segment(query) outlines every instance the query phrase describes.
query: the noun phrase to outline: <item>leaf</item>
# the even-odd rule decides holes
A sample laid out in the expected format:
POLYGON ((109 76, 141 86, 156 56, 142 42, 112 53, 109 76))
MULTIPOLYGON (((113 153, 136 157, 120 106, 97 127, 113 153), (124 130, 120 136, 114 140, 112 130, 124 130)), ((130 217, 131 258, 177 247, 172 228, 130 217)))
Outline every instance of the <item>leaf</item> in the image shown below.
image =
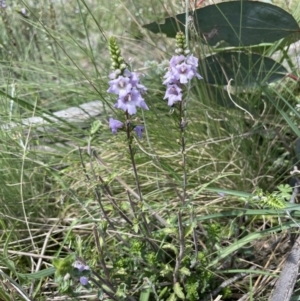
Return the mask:
POLYGON ((230 190, 220 188, 210 187, 206 187, 205 190, 208 191, 218 193, 224 193, 226 195, 235 196, 243 198, 249 198, 253 196, 251 193, 243 192, 244 191, 230 190))
POLYGON ((160 275, 164 277, 167 275, 169 275, 173 274, 173 269, 169 264, 165 264, 165 266, 164 264, 160 272, 160 275))
POLYGON ((175 293, 172 293, 167 300, 168 301, 176 301, 177 299, 175 293))
POLYGON ((193 224, 188 225, 186 228, 185 226, 184 232, 184 236, 185 238, 189 236, 193 231, 193 230, 195 227, 195 225, 193 224))
POLYGON ((179 298, 183 300, 185 299, 185 296, 182 290, 182 288, 178 282, 176 282, 173 287, 174 292, 177 296, 179 298))
POLYGON ((206 74, 203 75, 207 83, 219 85, 227 85, 230 78, 234 80, 233 84, 237 86, 259 86, 267 84, 283 78, 287 74, 287 70, 280 64, 274 61, 273 59, 259 55, 259 54, 234 51, 225 51, 210 56, 204 59, 203 62, 207 67, 206 74))
MULTIPOLYGON (((18 292, 18 294, 22 296, 22 300, 29 301, 31 300, 27 297, 27 295, 25 291, 24 291, 22 286, 17 282, 11 278, 4 272, 0 269, 0 283, 4 286, 5 286, 11 290, 18 292)), ((6 297, 5 294, 3 295, 4 299, 6 297)), ((1 288, 0 290, 1 292, 1 288)), ((1 293, 0 295, 2 295, 1 293)))
POLYGON ((39 280, 46 277, 52 276, 55 272, 55 267, 49 267, 51 268, 44 269, 37 272, 25 274, 21 273, 17 273, 18 276, 23 279, 35 280, 39 280))
POLYGON ((159 294, 159 300, 162 299, 163 296, 168 292, 169 288, 168 286, 165 286, 161 291, 159 294))
POLYGON ((152 288, 146 288, 148 289, 143 289, 140 294, 139 301, 148 301, 150 297, 151 289, 152 288))
POLYGON ((139 226, 138 222, 133 223, 133 226, 132 227, 134 232, 137 233, 139 232, 139 226))
POLYGON ((249 112, 254 115, 256 114, 256 113, 252 107, 249 106, 252 104, 247 103, 246 100, 245 100, 241 98, 237 95, 233 94, 230 93, 231 99, 230 98, 227 91, 222 87, 211 86, 210 85, 208 94, 209 98, 213 101, 218 105, 224 107, 228 109, 239 109, 238 106, 241 107, 249 112))
POLYGON ((162 229, 162 232, 167 235, 170 234, 176 234, 178 232, 177 228, 173 227, 171 227, 173 228, 170 227, 162 229))
POLYGON ((186 276, 190 276, 191 274, 191 272, 188 268, 184 267, 183 267, 179 269, 180 273, 181 274, 186 276))
POLYGON ((295 148, 296 159, 299 161, 300 161, 300 139, 299 137, 296 141, 295 148))
POLYGON ((74 261, 75 263, 76 258, 75 254, 70 254, 63 258, 64 259, 59 258, 55 258, 52 260, 53 266, 54 266, 56 270, 55 272, 56 276, 63 276, 68 273, 73 266, 74 261))
POLYGON ((178 251, 176 247, 173 245, 169 243, 166 244, 162 246, 164 247, 161 248, 165 249, 169 249, 173 251, 176 255, 177 256, 178 255, 178 251))
MULTIPOLYGON (((194 25, 192 26, 197 33, 210 45, 215 45, 222 41, 231 46, 246 46, 264 43, 271 43, 277 40, 284 38, 292 33, 299 32, 299 26, 293 16, 279 7, 268 3, 249 1, 231 1, 208 6, 195 10, 192 18, 194 25)), ((145 28, 155 33, 164 33, 169 37, 174 37, 179 30, 185 32, 185 13, 172 17, 166 18, 164 24, 159 24, 155 22, 144 25, 145 28)))
POLYGON ((2 288, 0 288, 0 298, 1 298, 0 300, 7 301, 11 301, 11 296, 4 291, 4 285, 6 284, 0 283, 2 284, 2 288))
POLYGON ((291 221, 271 228, 269 229, 258 232, 251 233, 244 237, 229 245, 229 246, 219 250, 219 255, 208 264, 207 268, 213 267, 213 266, 217 264, 223 259, 240 249, 245 245, 257 240, 262 239, 267 235, 269 235, 272 233, 281 232, 287 229, 291 229, 293 227, 299 227, 295 223, 291 221))

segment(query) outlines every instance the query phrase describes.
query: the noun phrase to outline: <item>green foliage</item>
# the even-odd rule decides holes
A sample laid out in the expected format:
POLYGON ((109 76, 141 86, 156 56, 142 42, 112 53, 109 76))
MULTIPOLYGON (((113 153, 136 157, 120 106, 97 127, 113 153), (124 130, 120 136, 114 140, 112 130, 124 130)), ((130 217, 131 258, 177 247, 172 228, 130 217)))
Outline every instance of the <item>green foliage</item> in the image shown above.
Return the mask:
POLYGON ((199 292, 200 278, 197 277, 196 278, 194 274, 193 276, 187 278, 186 284, 185 286, 187 294, 186 296, 187 300, 194 301, 199 300, 199 292))
POLYGON ((263 193, 261 189, 257 190, 256 194, 259 198, 263 206, 274 209, 281 209, 286 208, 286 201, 290 199, 292 194, 292 187, 289 185, 281 185, 277 187, 279 191, 275 191, 271 193, 263 193))
MULTIPOLYGON (((190 34, 194 39, 193 43, 199 46, 205 43, 211 47, 205 57, 200 63, 200 72, 203 76, 206 83, 217 86, 227 86, 228 93, 224 93, 223 88, 208 88, 214 95, 210 97, 218 104, 227 108, 237 108, 249 113, 249 116, 260 114, 256 107, 253 92, 250 101, 240 92, 258 87, 266 86, 272 82, 285 78, 288 72, 283 65, 266 56, 266 54, 282 50, 282 45, 292 43, 292 34, 299 31, 299 25, 293 16, 281 8, 269 3, 246 1, 231 1, 212 5, 197 9, 188 15, 184 13, 165 19, 165 24, 152 23, 142 26, 155 33, 162 33, 174 38, 177 30, 184 30, 185 23, 189 24, 190 34), (254 19, 253 12, 259 12, 254 19), (279 17, 283 22, 277 22, 279 17)), ((290 113, 294 114, 295 110, 290 113)))
POLYGON ((176 282, 173 287, 174 292, 177 297, 182 300, 186 299, 185 298, 185 293, 184 295, 183 290, 181 286, 180 287, 180 283, 176 282))
POLYGON ((223 297, 226 301, 226 299, 230 299, 232 297, 232 293, 230 288, 228 287, 227 287, 223 289, 222 292, 223 297))
MULTIPOLYGON (((231 2, 220 3, 195 10, 192 15, 193 25, 191 29, 204 38, 205 42, 213 46, 220 42, 224 42, 229 46, 246 46, 274 42, 287 36, 300 29, 293 16, 279 7, 268 3, 258 2, 229 1, 231 2), (252 18, 254 13, 257 18, 252 18), (277 22, 280 18, 281 22, 277 22)), ((142 26, 155 33, 163 33, 170 37, 174 38, 176 34, 176 30, 184 30, 185 19, 186 15, 184 13, 166 19, 164 24, 153 23, 142 26)))
POLYGON ((207 83, 217 85, 227 85, 230 78, 234 79, 234 85, 245 87, 256 87, 277 81, 285 77, 287 73, 286 68, 272 59, 253 53, 249 53, 233 51, 226 51, 207 57, 203 63, 207 66, 207 74, 205 79, 207 83), (218 64, 215 63, 217 60, 218 64))
POLYGON ((73 268, 73 265, 76 259, 75 254, 71 254, 62 259, 58 258, 54 258, 52 262, 56 270, 55 272, 55 276, 60 278, 65 276, 66 274, 70 273, 73 268))

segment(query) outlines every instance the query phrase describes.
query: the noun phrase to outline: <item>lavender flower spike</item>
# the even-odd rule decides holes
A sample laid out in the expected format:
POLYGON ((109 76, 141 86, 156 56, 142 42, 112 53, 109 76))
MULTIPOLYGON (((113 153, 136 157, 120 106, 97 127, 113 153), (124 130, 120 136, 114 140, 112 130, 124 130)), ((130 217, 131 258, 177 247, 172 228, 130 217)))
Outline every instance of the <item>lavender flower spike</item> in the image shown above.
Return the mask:
MULTIPOLYGON (((137 110, 137 107, 147 110, 149 109, 144 100, 142 94, 146 92, 147 88, 143 85, 140 82, 138 73, 129 71, 124 61, 120 54, 120 50, 114 38, 109 38, 109 50, 110 50, 113 72, 109 76, 110 80, 109 83, 110 87, 106 92, 115 94, 118 96, 117 101, 114 106, 115 107, 124 111, 130 115, 136 114, 137 110)), ((117 123, 114 119, 110 119, 110 127, 115 135, 118 128, 122 127, 121 122, 117 123)))

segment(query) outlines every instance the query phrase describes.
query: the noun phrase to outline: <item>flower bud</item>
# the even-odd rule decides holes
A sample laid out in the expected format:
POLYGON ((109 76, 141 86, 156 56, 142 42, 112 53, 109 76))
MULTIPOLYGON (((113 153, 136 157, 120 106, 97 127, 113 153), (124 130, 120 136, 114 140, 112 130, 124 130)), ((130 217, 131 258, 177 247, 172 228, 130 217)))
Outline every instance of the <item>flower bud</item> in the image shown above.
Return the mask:
POLYGON ((183 51, 187 48, 185 36, 182 32, 178 32, 176 36, 176 48, 180 48, 184 50, 183 51))
POLYGON ((112 64, 113 69, 118 69, 120 68, 120 64, 124 62, 124 60, 121 56, 121 52, 118 46, 114 37, 112 37, 109 39, 109 43, 108 47, 110 52, 112 64))
POLYGON ((127 66, 125 65, 127 64, 123 63, 120 65, 120 69, 123 70, 125 70, 127 66))
POLYGON ((124 61, 123 57, 119 56, 121 57, 118 57, 117 61, 120 63, 124 62, 124 61))

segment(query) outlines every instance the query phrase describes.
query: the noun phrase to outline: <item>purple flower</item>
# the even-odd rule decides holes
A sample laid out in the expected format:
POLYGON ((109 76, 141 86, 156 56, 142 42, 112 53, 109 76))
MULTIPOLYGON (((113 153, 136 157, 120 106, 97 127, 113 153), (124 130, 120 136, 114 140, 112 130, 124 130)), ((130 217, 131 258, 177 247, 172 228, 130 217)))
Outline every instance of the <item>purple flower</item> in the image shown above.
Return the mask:
POLYGON ((186 57, 183 55, 182 55, 173 56, 170 61, 170 65, 168 70, 165 75, 163 84, 177 84, 179 81, 181 84, 185 84, 195 76, 199 79, 203 79, 202 78, 197 72, 198 63, 198 59, 192 55, 190 55, 186 57))
POLYGON ((23 16, 26 16, 27 13, 26 8, 21 8, 21 10, 20 11, 23 16))
POLYGON ((139 138, 141 139, 142 138, 143 130, 144 132, 144 127, 139 125, 135 127, 134 130, 139 138))
POLYGON ((128 77, 133 88, 135 87, 136 88, 142 93, 146 92, 147 90, 147 89, 144 85, 140 84, 139 77, 139 75, 135 72, 130 72, 127 68, 124 72, 124 75, 128 77))
POLYGON ((174 84, 168 84, 164 99, 168 98, 168 105, 171 106, 175 103, 173 102, 181 101, 182 99, 182 90, 178 85, 174 84))
POLYGON ((201 75, 197 73, 198 63, 198 58, 194 57, 192 54, 187 57, 186 62, 187 64, 191 65, 191 67, 194 73, 194 77, 195 76, 199 79, 203 79, 201 75))
POLYGON ((73 265, 73 266, 81 272, 85 270, 90 270, 89 266, 87 265, 85 265, 78 261, 75 261, 73 265))
POLYGON ((141 93, 135 88, 133 88, 128 94, 122 97, 119 97, 117 102, 115 105, 115 107, 123 110, 126 112, 126 111, 131 115, 136 114, 136 107, 140 107, 140 108, 148 110, 149 109, 141 95, 141 93))
MULTIPOLYGON (((109 76, 111 80, 109 82, 110 88, 106 91, 118 95, 117 103, 114 106, 127 112, 131 115, 136 114, 136 107, 140 107, 140 108, 148 110, 149 109, 144 100, 141 94, 146 92, 147 88, 141 84, 140 85, 139 76, 136 72, 132 72, 125 68, 123 75, 119 75, 117 71, 113 72, 109 76)), ((114 134, 116 131, 116 127, 111 127, 114 134)))
MULTIPOLYGON (((78 270, 80 273, 84 271, 88 271, 90 270, 89 266, 84 264, 79 261, 75 261, 73 265, 74 267, 74 268, 78 269, 78 270)), ((88 277, 84 276, 80 276, 79 279, 80 283, 84 286, 88 284, 88 277)))
POLYGON ((183 55, 174 55, 170 60, 170 67, 173 68, 177 65, 181 63, 182 62, 184 62, 186 57, 183 55))
POLYGON ((113 134, 116 134, 117 133, 117 129, 121 128, 123 127, 123 123, 121 122, 122 121, 116 120, 110 117, 109 120, 109 126, 111 129, 113 134))
POLYGON ((169 69, 164 76, 165 80, 163 82, 164 85, 169 84, 171 84, 177 81, 177 70, 174 67, 173 69, 169 69), (175 69, 175 73, 174 70, 174 68, 175 69))
POLYGON ((165 84, 170 84, 174 83, 179 80, 179 75, 177 69, 176 70, 177 65, 181 64, 185 60, 185 56, 183 55, 174 55, 170 60, 169 65, 170 65, 168 70, 164 77, 165 79, 166 80, 162 83, 165 84))
POLYGON ((86 286, 88 283, 88 278, 84 276, 81 276, 79 280, 81 284, 81 285, 86 286))
POLYGON ((174 74, 175 79, 180 80, 178 81, 182 84, 185 84, 195 76, 193 69, 192 71, 192 66, 187 64, 183 62, 175 67, 174 74))
POLYGON ((130 83, 130 79, 127 77, 119 76, 119 77, 110 81, 109 80, 110 87, 107 91, 107 92, 116 94, 120 97, 122 97, 129 93, 130 92, 132 88, 132 84, 130 83))
POLYGON ((190 65, 194 68, 196 69, 198 66, 198 58, 194 57, 192 54, 190 55, 186 58, 186 63, 190 65))

